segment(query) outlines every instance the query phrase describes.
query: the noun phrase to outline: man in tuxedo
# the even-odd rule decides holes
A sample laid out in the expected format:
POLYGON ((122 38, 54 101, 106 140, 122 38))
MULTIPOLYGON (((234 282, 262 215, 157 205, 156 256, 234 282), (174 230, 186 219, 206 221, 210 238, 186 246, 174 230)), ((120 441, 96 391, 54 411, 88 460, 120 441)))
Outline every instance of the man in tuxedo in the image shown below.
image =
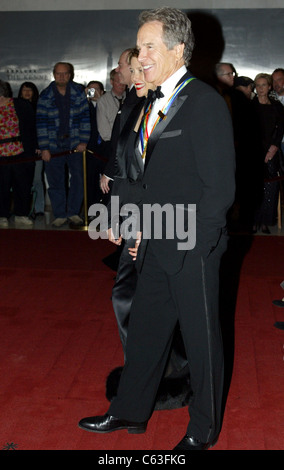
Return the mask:
MULTIPOLYGON (((153 88, 149 85, 150 90, 147 98, 139 93, 133 86, 132 90, 137 94, 136 99, 133 97, 131 103, 131 111, 129 110, 127 119, 123 126, 116 145, 114 172, 114 180, 111 192, 111 196, 119 196, 119 208, 127 204, 140 204, 141 198, 143 171, 144 173, 144 164, 139 151, 133 151, 134 146, 133 141, 137 132, 137 123, 146 102, 151 99, 153 88)), ((111 218, 111 205, 109 202, 108 206, 109 222, 108 237, 110 241, 121 247, 121 251, 117 268, 116 281, 112 290, 112 301, 124 354, 124 358, 126 358, 126 353, 127 333, 131 306, 137 283, 137 271, 130 252, 135 246, 136 242, 135 238, 127 237, 127 234, 119 234, 119 238, 114 238, 112 230, 113 226, 111 218)), ((179 379, 188 375, 187 364, 185 357, 182 341, 178 325, 177 326, 173 341, 173 347, 170 353, 167 367, 164 375, 166 378, 173 377, 179 379)), ((128 59, 128 67, 130 67, 132 57, 137 57, 138 53, 137 49, 133 49, 129 52, 128 59)), ((127 215, 120 218, 122 225, 127 219, 127 215)), ((125 112, 120 115, 124 117, 125 112)), ((167 406, 165 401, 163 406, 167 406)), ((134 217, 131 222, 134 223, 134 217)), ((134 226, 131 231, 134 232, 134 226)), ((164 393, 165 387, 162 388, 164 393)))
POLYGON ((139 51, 139 60, 144 69, 146 81, 161 87, 161 94, 153 104, 147 118, 149 139, 143 138, 137 143, 145 166, 142 184, 143 222, 145 210, 157 203, 161 208, 166 204, 175 210, 176 220, 182 215, 186 227, 192 220, 188 205, 196 206, 196 244, 181 246, 177 230, 172 239, 166 237, 167 221, 165 217, 161 219, 162 237, 155 238, 152 228, 144 224, 142 228, 142 237, 137 256, 137 265, 139 276, 130 316, 127 344, 127 360, 123 370, 117 396, 112 402, 106 415, 83 418, 78 425, 82 428, 94 432, 109 432, 125 428, 130 433, 144 433, 152 411, 158 387, 166 364, 176 323, 179 321, 189 365, 193 395, 189 405, 190 420, 185 435, 174 450, 204 450, 213 445, 220 431, 223 384, 223 353, 218 310, 220 260, 226 248, 226 214, 234 200, 234 174, 235 164, 232 126, 229 113, 224 101, 216 91, 187 72, 194 44, 190 21, 184 13, 177 9, 164 7, 160 9, 142 12, 140 16, 137 44, 139 51))

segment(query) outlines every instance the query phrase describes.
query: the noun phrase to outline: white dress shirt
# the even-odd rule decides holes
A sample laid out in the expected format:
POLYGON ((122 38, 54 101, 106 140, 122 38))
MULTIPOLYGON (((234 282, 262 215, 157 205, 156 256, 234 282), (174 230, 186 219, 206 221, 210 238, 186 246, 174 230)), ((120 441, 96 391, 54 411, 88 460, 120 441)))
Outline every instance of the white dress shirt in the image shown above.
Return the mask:
MULTIPOLYGON (((188 71, 184 65, 180 68, 165 81, 161 86, 161 92, 165 95, 161 98, 155 100, 152 106, 151 112, 148 120, 147 129, 150 137, 154 125, 158 117, 158 114, 163 108, 168 101, 176 87, 177 84, 183 76, 188 71)), ((141 142, 140 141, 138 147, 141 154, 142 154, 141 142)), ((143 163, 145 163, 145 158, 143 158, 143 163)))
POLYGON ((186 67, 184 65, 179 69, 164 82, 161 86, 161 91, 164 95, 162 98, 156 99, 154 103, 149 117, 148 124, 147 128, 149 133, 152 129, 155 122, 158 117, 158 112, 162 110, 165 105, 168 101, 174 90, 177 84, 183 76, 187 71, 186 67))

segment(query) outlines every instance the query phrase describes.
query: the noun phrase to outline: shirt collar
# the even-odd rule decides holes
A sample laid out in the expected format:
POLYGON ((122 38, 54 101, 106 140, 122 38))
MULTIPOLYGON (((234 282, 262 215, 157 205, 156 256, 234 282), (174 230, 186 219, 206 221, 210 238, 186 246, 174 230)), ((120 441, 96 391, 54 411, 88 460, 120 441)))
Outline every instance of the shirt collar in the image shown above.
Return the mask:
POLYGON ((181 67, 164 82, 161 86, 161 90, 165 97, 167 97, 171 95, 177 84, 183 76, 187 71, 186 66, 184 65, 181 67))

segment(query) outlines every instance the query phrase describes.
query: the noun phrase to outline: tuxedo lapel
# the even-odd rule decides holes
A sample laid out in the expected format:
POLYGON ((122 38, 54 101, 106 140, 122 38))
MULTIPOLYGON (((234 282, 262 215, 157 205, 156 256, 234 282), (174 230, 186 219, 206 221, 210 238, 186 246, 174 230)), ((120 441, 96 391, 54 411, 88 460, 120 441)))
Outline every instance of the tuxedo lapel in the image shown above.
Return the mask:
POLYGON ((143 160, 141 154, 137 145, 135 145, 134 156, 136 157, 134 157, 142 173, 143 173, 145 168, 143 160))
POLYGON ((154 130, 151 134, 148 142, 146 155, 145 166, 145 170, 149 163, 152 153, 157 142, 161 135, 166 129, 169 124, 180 108, 186 100, 188 96, 187 95, 183 95, 177 97, 173 103, 164 119, 160 121, 154 130))
MULTIPOLYGON (((119 176, 125 178, 127 177, 127 173, 125 165, 125 150, 129 140, 131 133, 134 132, 133 128, 136 121, 140 113, 143 106, 144 100, 140 98, 135 104, 135 106, 130 111, 128 110, 129 115, 123 126, 123 128, 119 135, 116 151, 117 167, 121 168, 119 176), (122 173, 122 168, 124 170, 122 173)), ((133 144, 133 139, 132 142, 133 144)))
MULTIPOLYGON (((169 110, 167 114, 166 118, 159 122, 153 132, 152 132, 148 141, 147 148, 144 170, 145 172, 146 167, 149 163, 152 153, 157 142, 161 135, 165 130, 175 115, 188 97, 188 93, 186 92, 187 88, 186 86, 182 91, 180 95, 176 98, 169 110)), ((138 150, 139 142, 139 129, 137 133, 137 136, 135 144, 135 154, 140 156, 143 165, 142 157, 138 150)), ((194 78, 191 73, 187 72, 181 79, 177 84, 177 86, 181 84, 184 80, 186 80, 190 78, 194 78)))

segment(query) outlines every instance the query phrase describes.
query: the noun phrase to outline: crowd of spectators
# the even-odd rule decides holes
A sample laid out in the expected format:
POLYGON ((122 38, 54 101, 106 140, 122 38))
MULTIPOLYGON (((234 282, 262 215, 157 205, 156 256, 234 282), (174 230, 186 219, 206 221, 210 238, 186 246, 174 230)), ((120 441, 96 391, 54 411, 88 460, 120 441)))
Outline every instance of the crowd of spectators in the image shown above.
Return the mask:
MULTIPOLYGON (((110 73, 111 90, 105 92, 104 85, 98 80, 90 81, 86 86, 74 82, 74 69, 71 63, 59 62, 53 68, 54 80, 40 93, 33 82, 25 82, 20 85, 17 99, 13 97, 9 83, 0 81, 0 228, 8 227, 12 215, 16 224, 32 226, 35 219, 44 217, 46 198, 48 193, 53 217, 51 222, 55 228, 68 223, 83 225, 82 209, 84 201, 84 186, 82 153, 86 151, 87 163, 87 207, 104 199, 100 186, 100 180, 111 154, 111 139, 114 122, 129 90, 120 71, 120 65, 110 73)), ((236 154, 236 178, 237 184, 235 203, 229 213, 229 227, 233 230, 248 230, 255 234, 258 230, 270 234, 269 227, 275 225, 283 172, 284 132, 284 69, 276 68, 271 74, 261 73, 254 77, 239 76, 232 63, 218 63, 216 67, 216 89, 224 97, 232 117, 236 154)))
POLYGON ((236 195, 235 202, 229 214, 229 226, 235 230, 247 230, 253 233, 260 231, 266 234, 270 233, 270 227, 276 225, 278 214, 279 195, 283 173, 284 129, 284 69, 280 68, 275 69, 271 74, 259 73, 253 78, 238 75, 236 70, 232 63, 221 63, 216 65, 217 89, 226 101, 232 117, 234 133, 236 157, 236 195))

